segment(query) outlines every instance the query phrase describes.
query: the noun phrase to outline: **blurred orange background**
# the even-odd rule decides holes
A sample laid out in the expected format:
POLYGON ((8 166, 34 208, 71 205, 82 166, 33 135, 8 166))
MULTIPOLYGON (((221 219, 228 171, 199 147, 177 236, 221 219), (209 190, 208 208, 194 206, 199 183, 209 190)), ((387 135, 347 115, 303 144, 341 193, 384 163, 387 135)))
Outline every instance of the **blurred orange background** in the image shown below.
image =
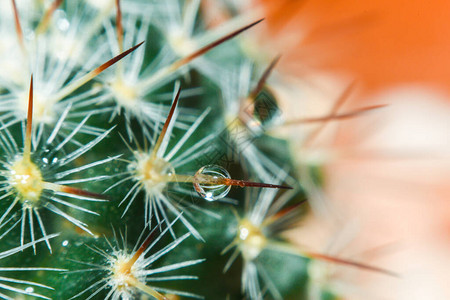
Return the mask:
MULTIPOLYGON (((389 106, 370 116, 344 122, 338 125, 338 133, 328 146, 328 150, 340 153, 336 159, 325 164, 325 192, 330 202, 349 219, 354 220, 359 224, 358 236, 340 255, 350 255, 393 242, 398 246, 395 251, 366 261, 399 272, 402 279, 376 278, 357 283, 368 293, 363 297, 346 295, 348 299, 450 299, 448 280, 450 273, 450 136, 450 1, 397 1, 361 1, 356 0, 274 1, 260 0, 265 10, 267 25, 258 35, 261 45, 267 44, 272 53, 283 53, 277 70, 283 74, 303 78, 314 72, 329 72, 337 79, 356 80, 358 88, 351 98, 351 107, 361 107, 362 103, 385 103, 389 106)), ((326 226, 323 219, 305 222, 304 227, 292 232, 290 237, 301 244, 307 241, 319 248, 330 241, 336 232, 336 223, 326 226)))
POLYGON ((286 42, 282 47, 284 58, 280 67, 295 74, 295 62, 306 62, 313 66, 344 73, 356 74, 367 93, 405 82, 425 84, 450 93, 450 27, 448 23, 450 19, 450 1, 391 0, 370 1, 348 0, 283 1, 259 0, 266 8, 267 22, 270 34, 262 37, 271 44, 281 35, 292 34, 288 53, 286 53, 286 42), (305 35, 302 39, 297 38, 301 31, 305 31, 305 35))

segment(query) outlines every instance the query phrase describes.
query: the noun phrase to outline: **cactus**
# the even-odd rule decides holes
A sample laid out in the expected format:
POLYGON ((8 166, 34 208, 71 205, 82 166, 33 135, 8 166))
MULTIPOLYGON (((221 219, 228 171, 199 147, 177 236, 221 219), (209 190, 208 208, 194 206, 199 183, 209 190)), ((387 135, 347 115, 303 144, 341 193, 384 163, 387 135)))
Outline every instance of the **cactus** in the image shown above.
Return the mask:
MULTIPOLYGON (((322 282, 312 265, 332 263, 395 275, 388 271, 358 262, 298 248, 284 239, 282 233, 296 225, 309 210, 307 202, 312 192, 299 178, 287 140, 267 134, 274 127, 316 123, 352 117, 378 107, 367 107, 344 113, 291 121, 285 121, 267 82, 279 58, 269 63, 253 62, 238 40, 262 20, 232 20, 213 29, 207 29, 198 10, 200 1, 170 1, 104 0, 67 1, 11 0, 2 2, 0 13, 0 105, 1 193, 0 198, 1 256, 0 281, 0 298, 107 299, 169 299, 192 298, 221 299, 310 299, 339 297, 338 292, 322 282)), ((320 166, 304 165, 305 169, 320 189, 320 166)))

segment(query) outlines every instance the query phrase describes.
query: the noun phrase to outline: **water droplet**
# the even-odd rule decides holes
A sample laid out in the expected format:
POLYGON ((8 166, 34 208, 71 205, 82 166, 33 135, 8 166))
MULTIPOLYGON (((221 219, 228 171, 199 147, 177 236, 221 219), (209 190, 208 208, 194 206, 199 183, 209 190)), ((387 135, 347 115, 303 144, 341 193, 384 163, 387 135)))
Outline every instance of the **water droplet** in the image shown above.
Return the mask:
POLYGON ((213 181, 216 179, 229 179, 231 178, 227 170, 220 166, 214 165, 206 165, 199 169, 195 174, 193 184, 196 191, 200 196, 206 200, 210 201, 214 201, 223 198, 227 195, 231 188, 231 187, 224 184, 218 184, 213 181), (212 177, 210 181, 208 181, 208 177, 212 177))
POLYGON ((65 247, 69 245, 69 241, 68 240, 64 240, 62 243, 62 246, 65 247))
POLYGON ((59 9, 55 11, 54 16, 55 21, 56 19, 56 24, 57 28, 63 32, 65 32, 69 29, 70 25, 70 23, 68 19, 67 18, 66 14, 63 10, 59 9))
POLYGON ((25 292, 28 293, 33 293, 34 292, 34 288, 32 287, 27 287, 26 289, 25 287, 25 292))

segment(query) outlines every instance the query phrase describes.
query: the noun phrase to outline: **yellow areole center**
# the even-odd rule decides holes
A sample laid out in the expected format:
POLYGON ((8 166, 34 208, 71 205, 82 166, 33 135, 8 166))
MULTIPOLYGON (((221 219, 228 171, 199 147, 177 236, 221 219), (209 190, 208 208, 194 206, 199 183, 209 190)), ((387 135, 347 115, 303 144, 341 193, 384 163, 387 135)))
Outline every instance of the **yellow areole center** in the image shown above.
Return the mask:
POLYGON ((134 165, 135 170, 137 179, 139 179, 148 191, 156 188, 161 189, 168 183, 175 174, 174 170, 170 163, 163 159, 164 158, 154 157, 150 154, 144 153, 136 155, 137 159, 134 165))
POLYGON ((113 279, 116 283, 119 290, 125 289, 129 288, 129 284, 133 281, 137 279, 136 278, 133 274, 134 269, 133 266, 135 265, 130 264, 130 258, 126 256, 122 256, 117 257, 117 259, 114 263, 112 267, 112 277, 113 279))
POLYGON ((11 165, 10 169, 10 173, 9 180, 10 184, 15 190, 20 198, 21 201, 28 201, 35 202, 39 200, 42 192, 44 188, 44 183, 41 171, 34 163, 21 157, 11 165))
POLYGON ((139 95, 138 90, 137 92, 137 87, 127 83, 122 78, 118 78, 111 83, 110 87, 116 99, 118 105, 125 108, 133 109, 138 99, 139 95))
POLYGON ((255 259, 259 255, 266 245, 267 240, 261 229, 253 224, 247 219, 244 219, 240 221, 238 229, 238 235, 237 237, 240 243, 240 248, 244 259, 249 261, 255 259))

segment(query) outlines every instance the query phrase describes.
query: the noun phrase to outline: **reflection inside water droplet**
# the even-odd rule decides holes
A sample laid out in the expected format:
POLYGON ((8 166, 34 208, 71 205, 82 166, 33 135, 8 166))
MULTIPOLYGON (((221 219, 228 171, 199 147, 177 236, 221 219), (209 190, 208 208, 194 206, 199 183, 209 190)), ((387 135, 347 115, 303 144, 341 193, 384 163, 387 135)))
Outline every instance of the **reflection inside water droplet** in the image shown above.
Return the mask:
POLYGON ((206 200, 210 201, 214 201, 223 198, 227 195, 231 188, 231 187, 224 184, 219 184, 214 180, 225 179, 229 179, 231 178, 227 170, 220 166, 216 165, 208 165, 204 166, 197 171, 194 177, 194 181, 193 182, 194 188, 199 195, 206 200))

